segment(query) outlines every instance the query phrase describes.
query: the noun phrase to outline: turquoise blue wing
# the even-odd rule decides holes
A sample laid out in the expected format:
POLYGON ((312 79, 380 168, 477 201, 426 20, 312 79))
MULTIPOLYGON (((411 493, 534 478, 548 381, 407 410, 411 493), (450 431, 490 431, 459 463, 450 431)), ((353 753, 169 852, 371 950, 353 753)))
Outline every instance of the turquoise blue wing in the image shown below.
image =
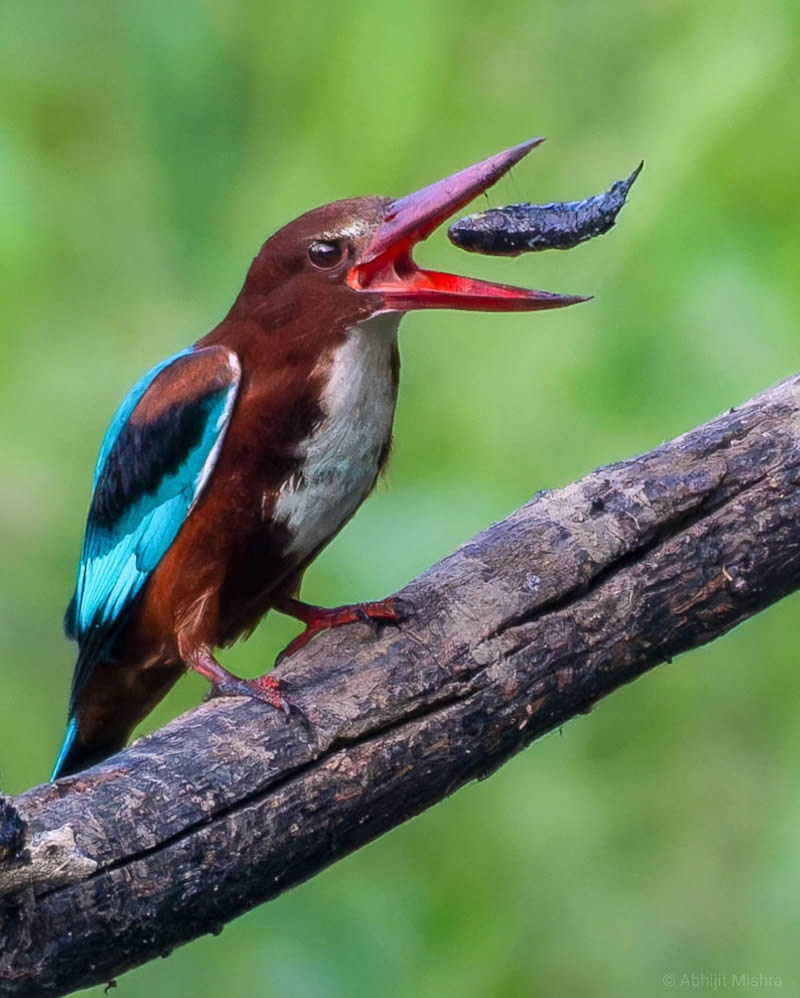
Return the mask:
POLYGON ((95 472, 93 493, 83 543, 75 593, 65 620, 66 631, 78 641, 79 653, 72 688, 70 716, 74 715, 81 692, 95 665, 112 651, 113 642, 126 622, 130 608, 192 510, 211 475, 231 417, 240 379, 240 371, 236 355, 222 346, 210 346, 181 352, 153 369, 134 388, 116 414, 102 444, 95 472))

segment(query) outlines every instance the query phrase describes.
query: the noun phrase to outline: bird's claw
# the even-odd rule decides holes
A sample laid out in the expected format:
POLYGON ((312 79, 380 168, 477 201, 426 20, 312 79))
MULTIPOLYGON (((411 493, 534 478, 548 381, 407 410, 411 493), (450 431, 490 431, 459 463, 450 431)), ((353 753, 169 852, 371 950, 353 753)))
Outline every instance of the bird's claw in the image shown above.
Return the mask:
POLYGON ((368 618, 375 629, 375 633, 379 636, 386 627, 397 626, 409 620, 415 611, 415 607, 409 600, 399 597, 391 597, 383 602, 386 606, 386 613, 379 616, 368 614, 368 618))
POLYGON ((260 700, 281 711, 288 720, 293 706, 282 693, 279 681, 268 673, 250 680, 246 680, 232 675, 223 677, 212 685, 206 699, 230 696, 244 696, 260 700))

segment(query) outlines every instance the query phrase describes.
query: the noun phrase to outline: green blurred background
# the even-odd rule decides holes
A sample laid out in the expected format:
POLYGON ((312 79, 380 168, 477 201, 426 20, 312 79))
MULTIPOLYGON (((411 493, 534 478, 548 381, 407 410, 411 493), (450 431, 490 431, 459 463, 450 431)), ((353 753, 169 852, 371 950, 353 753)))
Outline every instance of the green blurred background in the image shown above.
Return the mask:
MULTIPOLYGON (((439 232, 417 255, 427 263, 558 291, 594 293, 594 302, 562 312, 527 316, 414 314, 402 328, 403 375, 389 479, 307 575, 305 598, 332 603, 384 596, 534 493, 653 446, 739 402, 800 368, 798 339, 800 6, 796 1, 544 2, 335 3, 157 2, 3 3, 0 15, 0 273, 3 307, 0 377, 0 778, 4 792, 17 792, 46 778, 61 740, 73 652, 61 635, 61 615, 71 589, 95 456, 109 417, 133 381, 153 363, 203 334, 224 315, 260 242, 275 228, 315 204, 360 193, 402 194, 534 134, 549 139, 491 193, 491 203, 585 197, 647 160, 617 230, 572 252, 498 261, 460 255, 439 232)), ((624 689, 498 772, 278 900, 120 981, 124 996, 372 998, 377 993, 460 998, 654 994, 691 988, 683 974, 780 975, 785 993, 800 994, 798 847, 797 598, 792 598, 716 643, 624 689)), ((276 616, 223 659, 234 669, 256 675, 294 631, 276 616)), ((201 700, 206 685, 188 676, 148 722, 155 727, 201 700)))

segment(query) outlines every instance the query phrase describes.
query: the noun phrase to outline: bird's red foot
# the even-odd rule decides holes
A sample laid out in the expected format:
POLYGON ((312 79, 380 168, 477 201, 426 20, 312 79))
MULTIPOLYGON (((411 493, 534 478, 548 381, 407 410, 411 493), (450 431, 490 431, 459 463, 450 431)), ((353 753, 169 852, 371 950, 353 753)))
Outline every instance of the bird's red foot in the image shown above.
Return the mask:
POLYGON ((325 608, 306 604, 293 598, 283 600, 277 609, 304 622, 306 626, 305 630, 288 644, 279 657, 280 661, 293 654, 303 647, 319 632, 343 625, 360 621, 368 623, 377 631, 382 624, 398 624, 408 619, 412 611, 411 605, 406 601, 396 597, 390 597, 383 600, 342 606, 333 608, 325 608))
POLYGON ((250 680, 246 680, 236 676, 224 669, 207 649, 200 648, 188 660, 188 664, 213 684, 208 697, 227 696, 247 696, 258 699, 281 711, 288 717, 290 713, 292 704, 282 695, 279 681, 269 673, 250 680))
POLYGON ((226 696, 248 696, 265 702, 274 708, 281 711, 288 717, 291 710, 291 704, 282 694, 279 681, 268 673, 250 680, 246 680, 229 674, 213 684, 209 697, 226 696))

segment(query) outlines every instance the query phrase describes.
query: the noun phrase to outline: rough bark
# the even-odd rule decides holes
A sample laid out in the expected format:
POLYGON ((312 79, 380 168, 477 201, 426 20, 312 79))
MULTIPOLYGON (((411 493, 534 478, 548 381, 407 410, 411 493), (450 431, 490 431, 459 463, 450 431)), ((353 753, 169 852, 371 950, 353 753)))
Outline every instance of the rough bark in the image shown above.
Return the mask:
POLYGON ((211 701, 85 774, 37 787, 0 807, 0 996, 59 994, 104 981, 201 934, 214 931, 245 910, 276 895, 479 776, 485 776, 526 745, 648 669, 719 635, 800 586, 800 375, 701 428, 638 458, 604 468, 557 492, 542 493, 408 585, 400 594, 417 608, 411 621, 374 639, 360 623, 324 635, 279 668, 280 677, 305 717, 286 720, 257 702, 237 699, 211 701))

